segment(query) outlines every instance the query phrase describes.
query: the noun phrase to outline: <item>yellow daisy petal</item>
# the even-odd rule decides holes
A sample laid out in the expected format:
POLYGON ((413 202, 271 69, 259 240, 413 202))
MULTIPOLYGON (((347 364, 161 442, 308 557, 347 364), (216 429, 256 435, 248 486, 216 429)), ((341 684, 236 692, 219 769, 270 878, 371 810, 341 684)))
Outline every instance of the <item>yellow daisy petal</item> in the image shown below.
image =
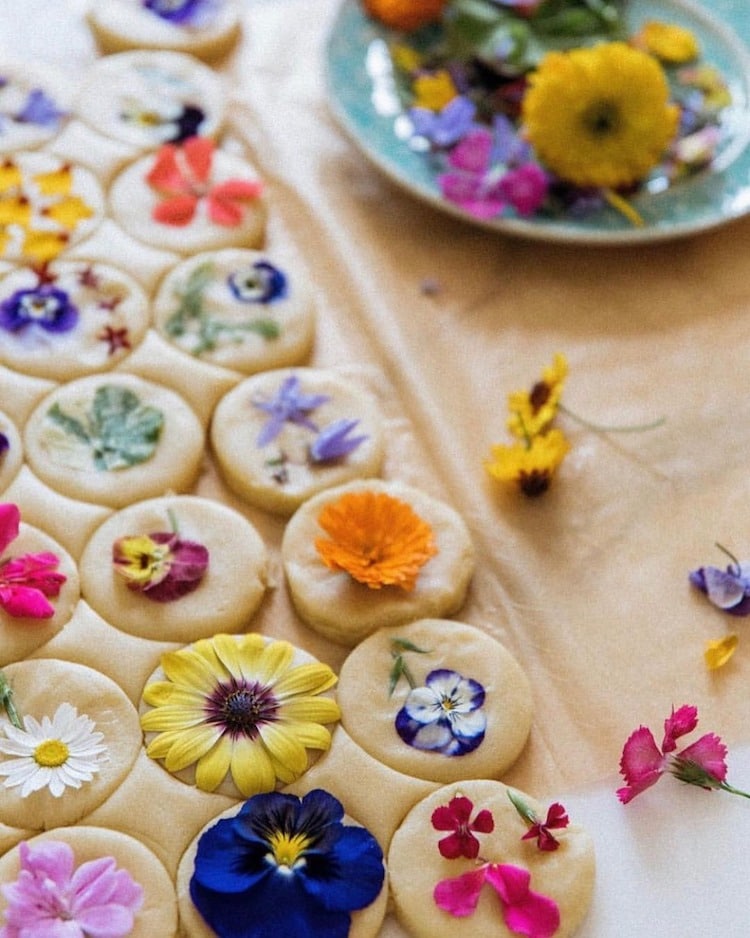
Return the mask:
POLYGON ((24 241, 22 251, 25 257, 39 263, 51 260, 58 256, 68 245, 68 237, 65 233, 39 230, 28 230, 24 241))
POLYGON ((288 670, 294 655, 294 647, 287 641, 272 641, 264 647, 259 657, 257 678, 266 683, 273 684, 288 670))
POLYGON ((182 731, 171 731, 161 733, 148 743, 146 750, 147 755, 153 759, 162 760, 166 758, 172 746, 182 736, 182 731))
POLYGON ((70 165, 65 165, 59 169, 50 172, 34 175, 34 181, 44 195, 68 195, 71 189, 72 183, 72 174, 70 165))
POLYGON ((160 706, 141 715, 141 727, 146 732, 161 732, 182 730, 201 725, 205 722, 204 714, 197 708, 187 708, 175 705, 170 706, 160 706))
POLYGON ((709 670, 716 670, 724 666, 730 659, 733 655, 738 645, 739 640, 737 634, 731 634, 720 639, 708 641, 704 652, 705 664, 709 670))
POLYGON ((232 742, 229 735, 225 734, 219 738, 214 746, 198 760, 195 771, 195 778, 197 787, 202 790, 212 792, 220 785, 229 772, 232 755, 232 742))
POLYGON ((177 689, 174 684, 164 681, 153 681, 144 688, 142 696, 144 702, 153 707, 161 706, 169 702, 172 696, 177 689))
POLYGON ((16 224, 26 228, 31 223, 32 211, 31 203, 26 199, 20 197, 0 199, 0 225, 16 224))
POLYGON ((340 719, 340 710, 337 702, 333 698, 313 696, 305 696, 284 701, 281 710, 282 720, 291 721, 326 723, 334 722, 340 719))
POLYGON ((221 734, 219 726, 203 725, 186 730, 181 731, 179 737, 172 745, 165 759, 165 766, 169 772, 177 772, 196 762, 211 749, 221 734))
POLYGON ((333 687, 337 681, 337 677, 330 667, 321 663, 308 663, 293 668, 276 682, 274 686, 274 692, 278 698, 303 694, 319 694, 333 687))
POLYGON ((209 694, 222 675, 206 661, 206 659, 196 652, 190 649, 181 649, 180 651, 163 653, 161 661, 162 668, 168 679, 176 684, 192 688, 209 694))
POLYGON ((303 773, 307 767, 308 761, 308 755, 304 746, 296 736, 296 725, 285 725, 278 723, 271 723, 260 726, 260 735, 270 755, 285 767, 297 777, 303 773))
POLYGON ((80 197, 73 196, 62 200, 51 205, 44 210, 44 215, 53 220, 68 230, 73 230, 81 221, 93 216, 93 209, 80 197))
POLYGON ((317 722, 305 722, 299 721, 294 723, 294 733, 299 742, 307 749, 326 751, 330 748, 331 740, 331 734, 329 730, 322 726, 317 722))
POLYGON ((250 797, 256 794, 274 790, 277 782, 277 775, 273 761, 260 743, 246 739, 240 739, 235 742, 232 750, 230 770, 234 783, 245 798, 250 797))

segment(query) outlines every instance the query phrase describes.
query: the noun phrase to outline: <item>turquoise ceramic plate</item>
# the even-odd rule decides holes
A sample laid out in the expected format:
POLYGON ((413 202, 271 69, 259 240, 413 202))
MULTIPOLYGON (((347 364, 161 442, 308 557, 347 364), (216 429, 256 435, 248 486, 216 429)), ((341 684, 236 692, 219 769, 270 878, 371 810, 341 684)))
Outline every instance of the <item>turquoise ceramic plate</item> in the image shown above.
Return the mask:
POLYGON ((645 224, 636 228, 613 209, 603 209, 582 219, 501 217, 487 221, 475 219, 442 197, 431 162, 409 145, 404 116, 395 89, 387 41, 393 34, 364 16, 359 0, 344 0, 333 23, 326 49, 328 100, 342 127, 371 162, 406 191, 443 210, 499 232, 546 240, 609 244, 647 242, 697 233, 750 213, 750 51, 740 37, 750 38, 750 0, 712 0, 711 14, 694 0, 631 0, 627 8, 627 27, 633 33, 646 19, 659 19, 689 28, 699 39, 703 61, 716 65, 729 86, 734 102, 727 112, 724 141, 713 167, 660 191, 643 193, 632 199, 645 224))

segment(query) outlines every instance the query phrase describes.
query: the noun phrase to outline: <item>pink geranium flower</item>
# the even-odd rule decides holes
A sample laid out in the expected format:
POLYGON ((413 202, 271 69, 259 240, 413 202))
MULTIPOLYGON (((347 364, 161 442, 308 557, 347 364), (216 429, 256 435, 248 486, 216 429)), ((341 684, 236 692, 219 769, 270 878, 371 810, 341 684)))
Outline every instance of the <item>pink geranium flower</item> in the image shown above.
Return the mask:
POLYGON ((556 802, 549 806, 545 821, 535 820, 527 832, 521 839, 523 840, 536 839, 538 849, 547 852, 556 850, 559 846, 559 842, 550 831, 556 829, 563 829, 569 825, 569 818, 563 804, 556 802))
MULTIPOLYGON (((45 597, 57 597, 66 579, 65 575, 57 571, 60 559, 50 551, 4 559, 0 564, 0 606, 10 617, 43 619, 53 617, 55 610, 45 597)), ((0 505, 0 555, 18 537, 20 526, 20 513, 17 505, 6 503, 0 505)))
POLYGON ((215 145, 211 139, 197 136, 187 139, 182 145, 166 144, 159 149, 154 165, 146 177, 147 183, 163 197, 153 210, 153 218, 160 223, 176 226, 188 225, 195 215, 200 202, 205 199, 209 218, 215 223, 227 227, 239 226, 243 218, 246 204, 257 199, 262 191, 262 183, 258 180, 231 179, 216 183, 211 181, 215 145))
POLYGON ((82 938, 124 938, 132 932, 136 914, 143 903, 143 891, 126 870, 118 870, 112 856, 85 862, 75 870, 73 849, 65 842, 47 841, 33 847, 23 841, 19 846, 21 868, 17 881, 0 887, 6 902, 5 923, 0 930, 0 938, 82 938))
POLYGON ((450 835, 441 839, 437 844, 442 857, 452 859, 462 856, 474 860, 479 854, 479 842, 472 832, 489 833, 494 829, 494 822, 491 812, 485 809, 481 810, 472 822, 471 817, 473 804, 469 798, 462 796, 456 796, 446 805, 438 807, 433 813, 431 819, 433 827, 440 831, 451 831, 450 835))

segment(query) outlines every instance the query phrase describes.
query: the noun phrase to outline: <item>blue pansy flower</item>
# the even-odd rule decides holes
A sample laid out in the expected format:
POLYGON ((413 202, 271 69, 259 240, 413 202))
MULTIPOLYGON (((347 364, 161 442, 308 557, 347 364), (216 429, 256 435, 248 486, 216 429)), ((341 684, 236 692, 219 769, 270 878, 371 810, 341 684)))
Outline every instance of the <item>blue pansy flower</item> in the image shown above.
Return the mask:
POLYGON ((395 727, 402 740, 417 749, 432 751, 451 756, 464 755, 476 749, 485 738, 486 718, 482 708, 485 698, 485 690, 479 682, 449 669, 435 669, 428 674, 424 686, 412 689, 396 717, 395 727))
POLYGON ((254 401, 254 406, 268 414, 270 419, 262 426, 256 442, 257 447, 263 447, 275 439, 282 430, 286 421, 306 427, 317 433, 318 427, 307 415, 331 399, 325 394, 304 394, 300 389, 299 380, 294 374, 285 379, 274 397, 268 401, 254 401))
POLYGON ((367 439, 367 435, 351 436, 352 432, 360 420, 343 418, 333 422, 321 430, 309 448, 310 459, 314 463, 328 462, 343 458, 351 453, 363 442, 367 439))
POLYGON ((383 853, 375 838, 364 828, 341 823, 344 812, 341 803, 329 793, 318 788, 301 797, 274 792, 254 796, 245 803, 235 817, 218 820, 199 840, 190 890, 191 899, 206 922, 220 938, 324 938, 348 938, 352 912, 370 905, 380 892, 384 881, 383 853))
POLYGON ((144 7, 163 19, 177 25, 186 25, 196 27, 208 25, 215 15, 217 8, 217 0, 143 0, 144 7))
POLYGON ((279 299, 284 298, 287 294, 287 278, 282 271, 267 261, 258 261, 249 266, 230 274, 227 280, 230 290, 236 299, 244 303, 258 303, 267 304, 279 299))
POLYGON ((49 332, 61 333, 69 331, 76 327, 79 315, 78 309, 71 302, 66 292, 48 284, 41 284, 35 288, 18 290, 0 304, 0 327, 11 332, 18 332, 32 326, 37 326, 49 332))
POLYGON ((741 564, 730 554, 732 562, 724 569, 713 566, 703 566, 689 573, 689 580, 691 584, 701 590, 715 606, 730 614, 737 616, 745 616, 750 614, 750 564, 741 564))

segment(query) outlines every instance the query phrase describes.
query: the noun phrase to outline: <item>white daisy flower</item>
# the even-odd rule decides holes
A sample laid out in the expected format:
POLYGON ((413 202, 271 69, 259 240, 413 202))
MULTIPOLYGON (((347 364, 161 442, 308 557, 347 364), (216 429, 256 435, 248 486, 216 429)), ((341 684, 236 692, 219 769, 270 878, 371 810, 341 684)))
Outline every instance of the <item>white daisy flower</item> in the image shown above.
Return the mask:
POLYGON ((106 757, 107 747, 102 744, 103 734, 95 731, 95 723, 86 715, 79 716, 75 707, 68 703, 61 703, 51 720, 47 715, 40 722, 28 715, 24 717, 24 730, 19 729, 9 724, 3 726, 6 738, 0 738, 0 753, 14 757, 0 761, 0 776, 5 776, 4 787, 9 788, 21 786, 20 794, 23 798, 46 787, 54 797, 61 797, 66 787, 78 789, 83 783, 90 782, 106 757))

